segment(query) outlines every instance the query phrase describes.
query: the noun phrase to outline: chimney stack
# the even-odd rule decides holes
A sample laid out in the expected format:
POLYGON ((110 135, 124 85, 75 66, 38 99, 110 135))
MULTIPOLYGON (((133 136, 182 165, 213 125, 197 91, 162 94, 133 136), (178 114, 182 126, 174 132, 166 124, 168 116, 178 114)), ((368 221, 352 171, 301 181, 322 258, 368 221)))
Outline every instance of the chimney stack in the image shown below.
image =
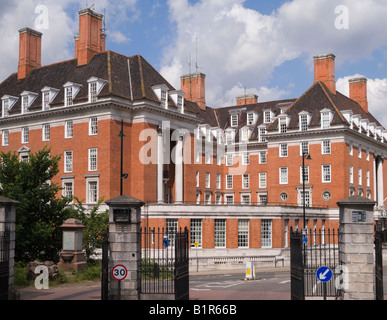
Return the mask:
POLYGON ((185 99, 197 103, 202 110, 206 110, 205 86, 205 81, 206 75, 202 73, 195 73, 193 74, 189 74, 181 77, 181 88, 185 94, 185 99))
POLYGON ((239 96, 236 98, 237 102, 237 106, 240 106, 250 104, 254 104, 258 103, 258 96, 253 94, 250 94, 248 95, 239 96))
POLYGON ((367 87, 367 79, 363 77, 359 77, 359 78, 350 79, 349 82, 349 98, 355 101, 362 107, 364 111, 368 112, 368 108, 367 87))
POLYGON ((83 9, 78 12, 79 16, 79 35, 75 37, 75 56, 78 60, 78 65, 84 65, 90 62, 90 61, 95 54, 101 53, 105 51, 105 43, 106 35, 104 34, 102 29, 103 15, 95 12, 90 9, 83 9))
POLYGON ((19 30, 19 53, 18 76, 18 80, 26 78, 27 76, 33 69, 41 67, 41 49, 42 33, 36 31, 28 28, 24 28, 19 30))
POLYGON ((323 82, 333 94, 336 94, 336 90, 335 69, 335 55, 329 53, 327 54, 323 54, 315 56, 314 57, 315 79, 313 80, 323 82))

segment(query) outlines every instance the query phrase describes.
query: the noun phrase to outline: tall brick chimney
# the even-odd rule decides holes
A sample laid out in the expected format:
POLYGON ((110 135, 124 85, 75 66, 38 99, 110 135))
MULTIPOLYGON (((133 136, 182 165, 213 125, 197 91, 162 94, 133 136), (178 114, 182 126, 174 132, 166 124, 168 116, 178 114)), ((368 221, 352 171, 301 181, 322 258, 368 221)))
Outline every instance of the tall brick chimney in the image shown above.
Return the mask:
POLYGON ((349 82, 349 95, 350 99, 351 99, 359 103, 359 104, 363 109, 364 111, 368 112, 368 108, 367 87, 367 79, 363 77, 359 77, 359 78, 350 79, 349 82))
POLYGON ((202 110, 206 110, 205 86, 205 81, 206 75, 202 73, 194 73, 192 74, 185 75, 181 77, 181 88, 185 94, 185 99, 197 103, 202 110))
POLYGON ((336 90, 335 69, 335 55, 330 53, 324 54, 314 56, 314 63, 315 73, 314 80, 323 82, 333 94, 336 94, 336 90))
POLYGON ((19 53, 18 76, 18 80, 26 78, 27 76, 33 69, 41 67, 41 49, 42 33, 36 31, 28 28, 24 28, 19 30, 19 53))
POLYGON ((105 51, 105 41, 106 35, 104 34, 102 29, 103 15, 95 12, 90 9, 83 9, 78 12, 79 16, 79 35, 75 37, 75 56, 78 60, 78 65, 84 65, 88 63, 95 54, 101 53, 105 51))

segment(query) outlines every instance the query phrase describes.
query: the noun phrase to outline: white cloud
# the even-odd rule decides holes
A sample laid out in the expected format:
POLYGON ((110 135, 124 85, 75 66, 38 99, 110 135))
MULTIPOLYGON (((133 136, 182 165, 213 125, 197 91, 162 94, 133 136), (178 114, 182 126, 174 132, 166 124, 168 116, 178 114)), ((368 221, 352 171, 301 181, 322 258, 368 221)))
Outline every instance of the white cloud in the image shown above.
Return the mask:
MULTIPOLYGON (((313 0, 295 0, 286 2, 269 16, 245 7, 244 0, 201 0, 192 5, 186 0, 169 0, 170 20, 176 27, 176 35, 174 43, 170 44, 164 53, 161 72, 175 87, 180 87, 180 76, 189 72, 187 58, 191 52, 191 71, 195 71, 196 53, 196 38, 198 43, 197 60, 201 71, 207 75, 207 105, 221 106, 233 99, 230 95, 238 88, 247 88, 264 99, 264 90, 275 68, 290 60, 304 55, 307 59, 307 64, 313 69, 313 55, 322 53, 331 52, 338 57, 337 61, 352 61, 369 56, 376 49, 387 44, 387 39, 381 30, 387 30, 387 3, 383 0, 313 0), (335 10, 338 5, 344 5, 348 10, 348 29, 336 29, 338 16, 335 10)), ((275 92, 277 98, 288 98, 287 93, 292 84, 290 83, 284 90, 269 88, 269 92, 275 92)))
MULTIPOLYGON (((382 79, 368 79, 367 84, 367 88, 368 104, 369 112, 387 129, 387 115, 386 111, 387 105, 386 106, 387 96, 387 78, 382 79)), ((355 75, 343 77, 337 80, 337 90, 343 94, 349 97, 349 79, 360 77, 364 77, 362 75, 356 74, 355 75)))

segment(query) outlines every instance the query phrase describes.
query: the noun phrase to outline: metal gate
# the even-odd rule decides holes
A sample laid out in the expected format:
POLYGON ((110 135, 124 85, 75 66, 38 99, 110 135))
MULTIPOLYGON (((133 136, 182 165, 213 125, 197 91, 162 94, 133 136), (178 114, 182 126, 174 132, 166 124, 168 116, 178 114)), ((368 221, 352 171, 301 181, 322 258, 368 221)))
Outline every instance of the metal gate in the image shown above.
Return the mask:
POLYGON ((8 300, 8 296, 9 274, 9 260, 10 238, 10 234, 7 230, 6 232, 1 232, 0 235, 0 300, 8 300))
POLYGON ((335 285, 336 277, 340 275, 335 273, 336 268, 340 265, 338 242, 338 231, 320 231, 310 229, 307 235, 303 236, 298 232, 291 231, 291 296, 292 300, 304 300, 306 296, 337 297, 337 292, 335 285), (328 267, 332 270, 333 274, 332 280, 326 284, 321 283, 317 278, 317 270, 323 266, 328 267))
POLYGON ((293 232, 293 229, 291 228, 290 246, 291 252, 291 300, 305 300, 304 289, 304 273, 302 249, 302 235, 298 232, 293 232))
POLYGON ((141 231, 142 247, 142 253, 140 269, 141 289, 142 294, 174 295, 175 300, 189 300, 189 252, 188 229, 182 230, 178 232, 167 232, 162 228, 163 229, 145 229, 141 231))
POLYGON ((108 300, 109 280, 109 233, 106 233, 103 240, 102 249, 102 257, 101 288, 101 300, 108 300))
POLYGON ((375 282, 376 296, 376 300, 384 300, 383 275, 383 267, 382 260, 383 262, 382 251, 383 235, 383 231, 376 230, 375 233, 375 282))

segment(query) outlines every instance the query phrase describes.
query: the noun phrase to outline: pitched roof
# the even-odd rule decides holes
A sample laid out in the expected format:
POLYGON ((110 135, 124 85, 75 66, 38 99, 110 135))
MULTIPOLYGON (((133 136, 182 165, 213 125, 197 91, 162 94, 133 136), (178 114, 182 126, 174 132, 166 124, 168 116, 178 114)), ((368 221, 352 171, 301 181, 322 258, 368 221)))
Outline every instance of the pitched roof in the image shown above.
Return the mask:
MULTIPOLYGON (((158 98, 152 90, 152 86, 163 84, 167 86, 171 91, 175 90, 142 56, 138 55, 129 57, 110 51, 108 51, 95 55, 87 65, 78 66, 76 59, 69 60, 35 69, 30 72, 25 79, 17 80, 17 72, 10 76, 0 84, 0 98, 6 95, 18 97, 24 91, 30 91, 38 94, 38 96, 30 107, 30 111, 36 111, 41 110, 42 104, 42 97, 41 90, 46 86, 60 90, 54 100, 50 105, 53 108, 64 105, 64 90, 63 85, 68 82, 72 82, 82 85, 79 92, 75 98, 74 103, 88 102, 88 85, 87 81, 94 76, 108 81, 108 84, 104 86, 98 97, 115 96, 126 99, 141 100, 145 99, 150 101, 159 102, 158 98), (130 73, 128 66, 128 60, 130 67, 130 73), (128 83, 131 78, 131 85, 128 83)), ((9 113, 11 115, 20 114, 21 106, 21 99, 19 99, 9 113)), ((197 114, 197 107, 189 102, 185 103, 185 110, 197 114)), ((169 100, 170 106, 175 107, 171 99, 169 100)))
MULTIPOLYGON (((298 116, 300 112, 305 111, 311 115, 311 119, 309 125, 311 127, 321 126, 320 118, 321 118, 320 112, 324 109, 330 109, 333 113, 332 125, 344 124, 349 125, 341 113, 343 111, 351 109, 354 115, 359 114, 363 119, 367 119, 371 122, 375 122, 378 127, 382 125, 375 119, 373 115, 366 111, 356 102, 337 91, 334 95, 322 82, 317 81, 285 112, 292 117, 291 118, 287 129, 295 129, 299 128, 299 118, 298 116)), ((268 127, 268 131, 273 131, 278 130, 278 120, 276 120, 268 127)))

